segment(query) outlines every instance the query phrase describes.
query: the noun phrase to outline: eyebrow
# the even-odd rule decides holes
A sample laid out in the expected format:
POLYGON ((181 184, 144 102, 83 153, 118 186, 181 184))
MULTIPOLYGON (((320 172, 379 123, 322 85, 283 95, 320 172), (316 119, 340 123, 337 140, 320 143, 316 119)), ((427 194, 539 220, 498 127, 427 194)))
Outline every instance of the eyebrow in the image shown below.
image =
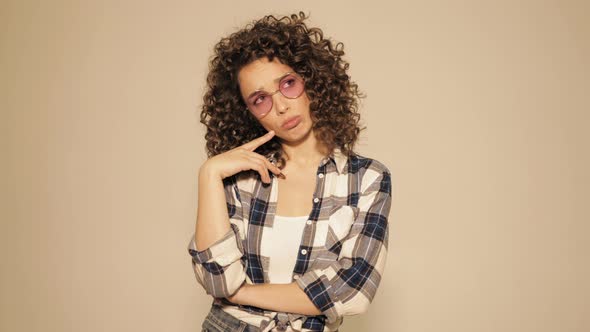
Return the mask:
MULTIPOLYGON (((290 74, 292 74, 295 72, 286 72, 281 76, 273 80, 275 81, 272 82, 276 83, 281 82, 279 81, 290 74)), ((248 95, 247 99, 249 99, 255 94, 261 91, 265 91, 263 89, 263 87, 260 87, 248 95)))

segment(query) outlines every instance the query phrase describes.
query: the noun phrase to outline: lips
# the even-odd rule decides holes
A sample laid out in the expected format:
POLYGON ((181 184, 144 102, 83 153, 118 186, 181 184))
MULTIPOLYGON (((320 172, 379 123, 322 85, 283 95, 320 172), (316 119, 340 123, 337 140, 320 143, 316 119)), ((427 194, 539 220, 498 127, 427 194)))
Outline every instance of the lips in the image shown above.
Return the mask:
POLYGON ((281 126, 281 127, 285 129, 290 129, 294 127, 299 124, 301 120, 300 116, 295 116, 286 120, 281 126))

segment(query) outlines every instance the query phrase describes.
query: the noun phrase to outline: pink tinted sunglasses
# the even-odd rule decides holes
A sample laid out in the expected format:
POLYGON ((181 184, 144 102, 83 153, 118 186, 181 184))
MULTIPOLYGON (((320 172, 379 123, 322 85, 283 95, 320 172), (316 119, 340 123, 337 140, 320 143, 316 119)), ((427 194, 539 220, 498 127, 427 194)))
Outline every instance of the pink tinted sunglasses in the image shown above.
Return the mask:
POLYGON ((272 109, 273 103, 272 96, 280 91, 283 96, 290 99, 295 99, 302 95, 304 88, 304 81, 300 76, 293 72, 288 72, 279 80, 279 89, 271 93, 260 90, 256 91, 247 98, 246 103, 251 112, 258 118, 262 118, 272 109))

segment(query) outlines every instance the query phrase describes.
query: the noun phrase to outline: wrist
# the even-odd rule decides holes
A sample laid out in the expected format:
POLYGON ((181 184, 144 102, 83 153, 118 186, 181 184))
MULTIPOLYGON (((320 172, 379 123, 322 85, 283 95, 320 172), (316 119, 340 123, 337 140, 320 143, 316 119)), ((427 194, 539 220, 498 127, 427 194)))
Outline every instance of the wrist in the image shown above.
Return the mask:
POLYGON ((249 303, 248 299, 249 297, 250 292, 252 289, 252 285, 245 283, 244 283, 240 289, 239 303, 243 305, 248 305, 249 303))
POLYGON ((201 165, 201 166, 199 170, 199 176, 206 179, 217 179, 222 180, 223 178, 221 174, 213 167, 207 162, 206 162, 201 165))
POLYGON ((250 285, 246 283, 243 283, 237 291, 230 297, 227 299, 236 304, 243 305, 248 305, 248 300, 247 302, 248 296, 248 292, 250 289, 250 285))

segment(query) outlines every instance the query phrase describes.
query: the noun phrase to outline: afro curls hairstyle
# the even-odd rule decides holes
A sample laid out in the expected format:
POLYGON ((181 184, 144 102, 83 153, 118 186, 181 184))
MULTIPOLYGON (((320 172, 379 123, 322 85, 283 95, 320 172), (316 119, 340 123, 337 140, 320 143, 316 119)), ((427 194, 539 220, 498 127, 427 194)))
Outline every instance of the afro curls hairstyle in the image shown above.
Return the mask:
MULTIPOLYGON (((209 63, 209 70, 200 119, 207 129, 205 136, 207 156, 211 157, 237 147, 265 134, 266 131, 249 111, 241 95, 237 79, 239 70, 244 66, 260 58, 266 57, 271 61, 276 57, 280 62, 293 68, 305 80, 305 90, 310 100, 310 113, 316 138, 326 146, 331 153, 336 146, 346 155, 352 154, 354 146, 361 130, 366 129, 359 126, 360 115, 358 111, 359 99, 365 97, 346 72, 350 64, 341 58, 344 54, 342 42, 334 44, 330 39, 324 38, 322 30, 314 27, 308 28, 304 22, 307 17, 302 11, 298 15, 294 14, 277 19, 272 15, 268 15, 247 25, 242 29, 220 40, 214 47, 214 54, 209 63)), ((280 140, 276 135, 268 142, 257 148, 256 152, 275 159, 278 167, 283 168, 285 161, 280 140)))

